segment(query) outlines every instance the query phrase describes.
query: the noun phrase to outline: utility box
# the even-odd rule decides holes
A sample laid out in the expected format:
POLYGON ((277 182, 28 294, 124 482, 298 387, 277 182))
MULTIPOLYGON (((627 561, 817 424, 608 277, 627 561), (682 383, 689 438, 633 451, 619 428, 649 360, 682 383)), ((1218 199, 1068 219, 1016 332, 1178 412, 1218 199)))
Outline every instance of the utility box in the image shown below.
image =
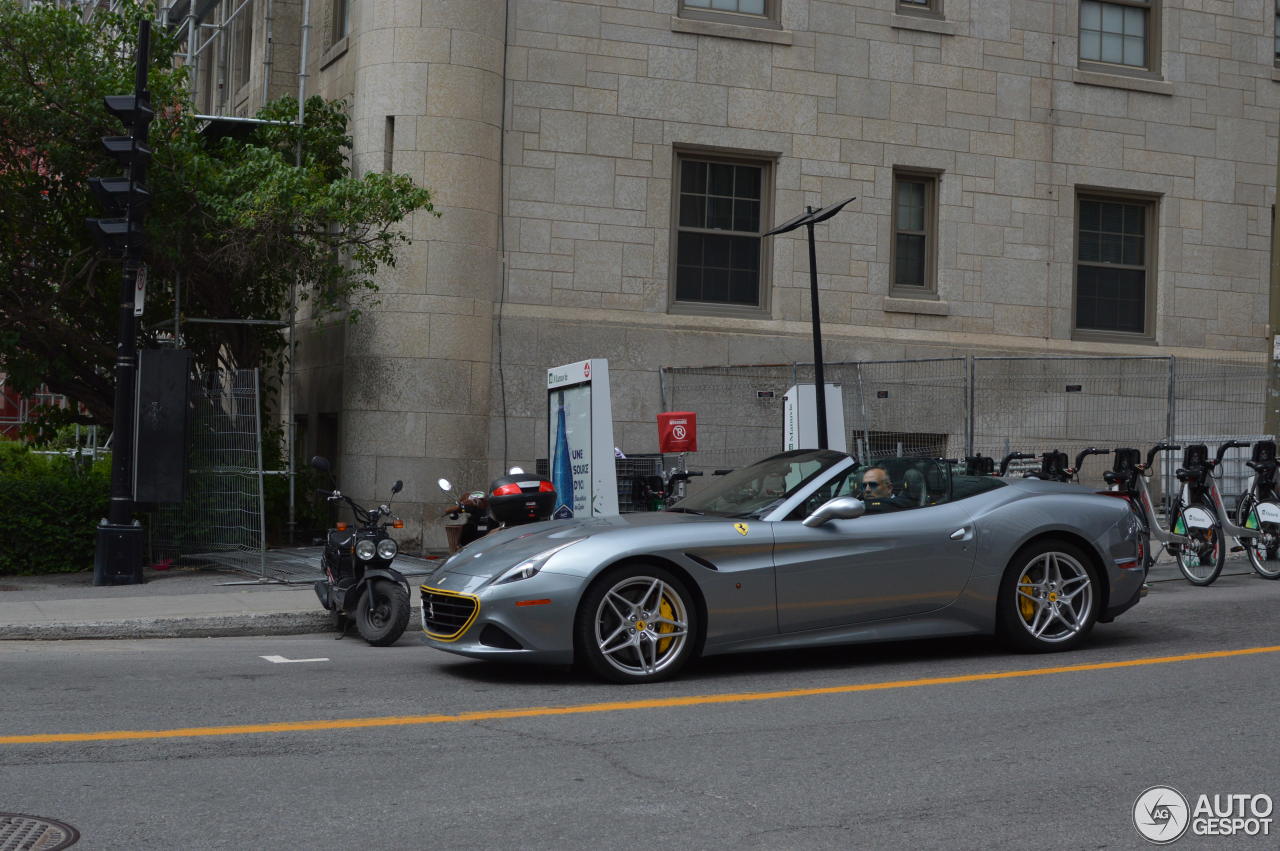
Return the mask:
POLYGON ((697 429, 696 414, 692 412, 666 412, 657 414, 660 452, 666 454, 693 452, 697 451, 697 429))
POLYGON ((186 459, 190 375, 192 358, 190 351, 171 349, 154 349, 139 351, 134 463, 134 501, 147 504, 182 503, 184 496, 187 464, 186 459))

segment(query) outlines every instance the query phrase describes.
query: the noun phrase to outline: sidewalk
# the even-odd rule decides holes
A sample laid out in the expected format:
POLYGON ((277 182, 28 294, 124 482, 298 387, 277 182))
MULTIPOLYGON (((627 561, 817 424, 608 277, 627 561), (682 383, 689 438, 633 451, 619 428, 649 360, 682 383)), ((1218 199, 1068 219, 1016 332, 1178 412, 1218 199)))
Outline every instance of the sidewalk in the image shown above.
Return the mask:
MULTIPOLYGON (((332 630, 331 615, 322 609, 311 585, 259 584, 244 574, 229 570, 176 568, 166 571, 145 570, 145 585, 93 586, 92 571, 33 577, 0 577, 0 640, 110 639, 305 634, 332 630)), ((1162 582, 1185 581, 1171 559, 1166 556, 1149 573, 1155 594, 1162 582)), ((1228 559, 1223 576, 1251 572, 1247 560, 1236 553, 1228 559)), ((421 606, 416 589, 423 576, 409 574, 411 606, 421 606)), ((410 629, 418 620, 416 612, 411 614, 410 629)))
MULTIPOLYGON (((144 569, 145 584, 94 587, 92 571, 40 576, 0 576, 0 640, 109 639, 303 634, 333 630, 332 616, 322 608, 311 584, 286 584, 256 581, 253 577, 233 570, 177 568, 163 571, 144 569)), ((410 585, 412 607, 421 606, 417 586, 433 563, 407 558, 403 570, 410 585)), ((411 628, 419 616, 411 613, 411 628)))

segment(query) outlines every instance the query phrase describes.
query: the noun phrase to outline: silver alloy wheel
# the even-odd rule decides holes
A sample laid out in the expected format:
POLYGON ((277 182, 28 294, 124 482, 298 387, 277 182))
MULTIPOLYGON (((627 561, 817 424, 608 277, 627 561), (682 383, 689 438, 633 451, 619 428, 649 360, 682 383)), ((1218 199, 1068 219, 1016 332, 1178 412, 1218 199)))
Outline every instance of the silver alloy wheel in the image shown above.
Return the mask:
POLYGON ((662 671, 679 659, 688 639, 688 617, 685 602, 675 588, 662 580, 651 576, 633 576, 622 580, 606 592, 597 608, 594 619, 594 635, 601 655, 615 669, 632 676, 649 676, 662 671))
POLYGON ((1088 625, 1093 607, 1093 582, 1086 568, 1073 557, 1062 552, 1050 551, 1037 556, 1027 563, 1021 571, 1016 588, 1016 601, 1018 620, 1032 637, 1041 642, 1060 643, 1072 639, 1088 625))

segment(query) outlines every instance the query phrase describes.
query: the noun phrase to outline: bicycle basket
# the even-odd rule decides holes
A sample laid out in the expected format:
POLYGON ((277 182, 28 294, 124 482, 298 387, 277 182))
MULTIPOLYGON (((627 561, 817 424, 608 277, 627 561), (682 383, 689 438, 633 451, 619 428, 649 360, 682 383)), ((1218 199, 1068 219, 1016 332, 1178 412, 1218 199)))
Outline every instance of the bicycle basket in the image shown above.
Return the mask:
POLYGON ((1192 444, 1185 447, 1183 462, 1182 466, 1187 469, 1206 467, 1208 461, 1208 450, 1206 444, 1192 444))
POLYGON ((1112 470, 1118 475, 1124 477, 1128 476, 1135 471, 1141 460, 1141 451, 1135 448, 1117 448, 1114 452, 1112 470))
POLYGON ((1270 464, 1275 462, 1276 458, 1276 445, 1275 441, 1267 440, 1254 442, 1252 450, 1252 462, 1259 464, 1270 464))
POLYGON ((1041 475, 1047 478, 1060 478, 1065 477, 1070 458, 1065 452, 1057 451, 1050 451, 1041 454, 1041 475))
POLYGON ((965 475, 987 476, 994 475, 995 469, 995 459, 987 456, 978 455, 976 456, 970 456, 965 458, 965 475))

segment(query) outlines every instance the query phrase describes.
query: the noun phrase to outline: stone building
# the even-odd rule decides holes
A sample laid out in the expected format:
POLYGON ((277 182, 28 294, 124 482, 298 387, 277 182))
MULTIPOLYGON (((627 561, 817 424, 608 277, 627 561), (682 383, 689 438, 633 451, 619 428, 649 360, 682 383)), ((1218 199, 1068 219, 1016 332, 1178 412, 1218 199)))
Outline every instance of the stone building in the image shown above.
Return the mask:
MULTIPOLYGON (((346 488, 367 496, 400 477, 431 542, 438 476, 480 486, 504 463, 528 464, 545 453, 543 378, 546 367, 592 357, 610 359, 617 441, 626 451, 655 451, 660 367, 810 361, 808 258, 803 232, 762 240, 762 232, 805 209, 856 195, 857 200, 817 231, 822 313, 827 360, 881 359, 976 351, 1263 359, 1268 349, 1270 226, 1280 102, 1275 6, 1263 0, 309 0, 308 91, 350 101, 356 170, 394 169, 430 187, 443 216, 412 221, 413 243, 381 280, 382 303, 354 327, 302 325, 295 412, 305 448, 338 454, 346 488)), ((253 0, 227 49, 227 111, 251 111, 265 90, 289 91, 286 54, 297 55, 299 0, 253 0), (266 13, 271 13, 277 61, 264 67, 266 13)))

